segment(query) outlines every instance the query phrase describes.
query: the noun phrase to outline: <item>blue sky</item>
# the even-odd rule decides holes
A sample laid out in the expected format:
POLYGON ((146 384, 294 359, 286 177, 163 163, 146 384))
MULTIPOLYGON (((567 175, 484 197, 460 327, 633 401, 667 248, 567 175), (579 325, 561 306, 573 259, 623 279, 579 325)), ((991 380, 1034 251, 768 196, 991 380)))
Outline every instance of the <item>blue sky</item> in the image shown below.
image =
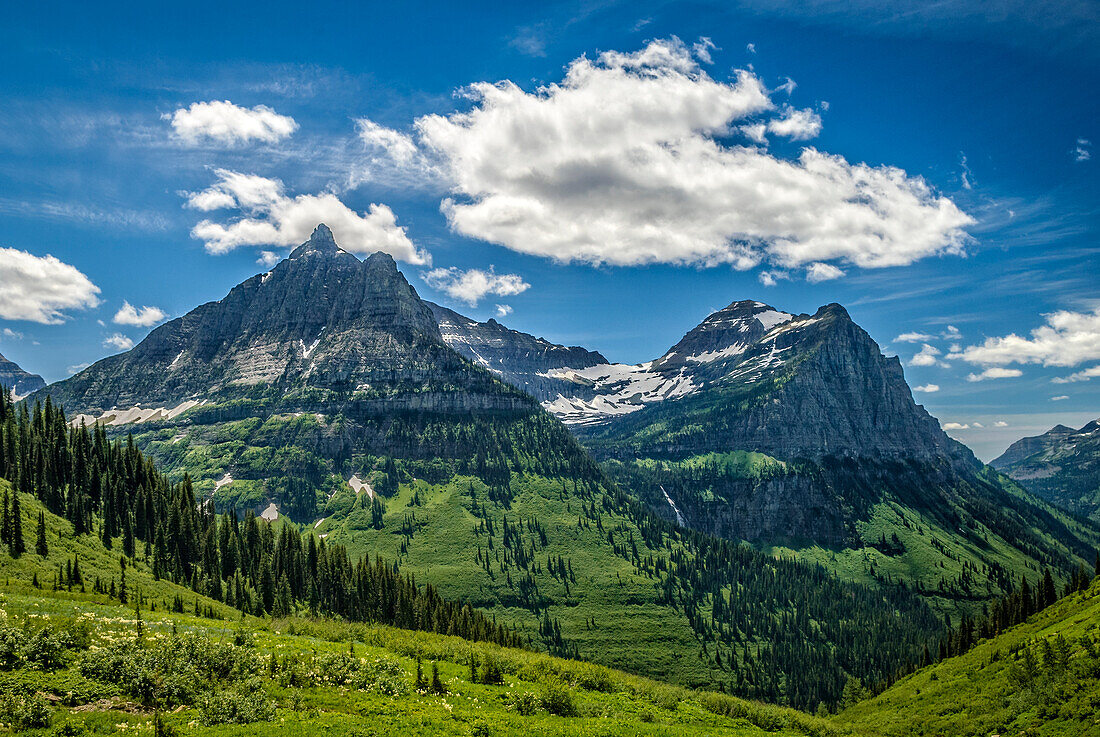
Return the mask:
POLYGON ((337 214, 336 238, 364 251, 383 243, 421 294, 479 319, 496 316, 511 327, 601 351, 614 361, 639 362, 659 355, 712 310, 749 297, 798 313, 839 301, 905 369, 917 399, 984 459, 1020 436, 1100 417, 1100 336, 1100 263, 1097 167, 1100 163, 1100 18, 1090 2, 900 4, 742 1, 721 3, 631 2, 456 4, 269 3, 250 7, 199 3, 145 10, 108 4, 26 3, 8 10, 0 44, 0 353, 53 381, 144 336, 158 320, 182 314, 260 270, 263 251, 281 257, 314 214, 337 214))

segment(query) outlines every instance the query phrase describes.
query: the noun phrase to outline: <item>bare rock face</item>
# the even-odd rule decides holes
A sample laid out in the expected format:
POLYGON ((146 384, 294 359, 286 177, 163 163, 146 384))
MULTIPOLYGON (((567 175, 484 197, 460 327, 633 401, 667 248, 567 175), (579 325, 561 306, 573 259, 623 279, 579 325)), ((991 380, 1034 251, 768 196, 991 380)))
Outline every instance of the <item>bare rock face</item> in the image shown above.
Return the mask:
POLYGON ((567 369, 582 369, 608 362, 601 354, 579 347, 565 347, 528 334, 508 328, 493 319, 481 323, 442 306, 427 302, 435 317, 444 341, 458 353, 498 375, 504 381, 542 400, 548 400, 574 387, 567 380, 552 377, 549 372, 567 369))
POLYGON ((530 405, 530 400, 516 391, 504 390, 486 374, 474 368, 445 345, 432 312, 403 277, 390 256, 380 251, 363 260, 339 248, 327 226, 320 225, 309 239, 267 273, 256 275, 233 288, 223 300, 205 304, 155 329, 131 351, 102 360, 69 379, 43 390, 70 411, 96 415, 111 409, 138 405, 171 407, 187 400, 223 401, 235 398, 267 399, 280 411, 350 410, 359 413, 408 409, 452 412, 479 409, 508 409, 530 405))
POLYGON ((44 380, 39 376, 25 371, 20 366, 0 355, 0 387, 5 388, 15 396, 22 397, 45 386, 44 380))

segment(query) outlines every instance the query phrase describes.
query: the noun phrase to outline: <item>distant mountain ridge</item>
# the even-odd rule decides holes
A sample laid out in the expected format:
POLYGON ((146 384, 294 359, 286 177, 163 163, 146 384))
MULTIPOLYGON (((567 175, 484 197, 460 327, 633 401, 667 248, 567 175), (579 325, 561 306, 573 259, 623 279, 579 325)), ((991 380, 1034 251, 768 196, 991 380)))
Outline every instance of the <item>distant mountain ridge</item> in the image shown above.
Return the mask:
POLYGON ((565 367, 581 369, 608 362, 601 354, 579 347, 567 347, 508 328, 492 318, 485 322, 479 322, 430 301, 425 301, 435 318, 444 342, 464 357, 500 376, 504 381, 542 400, 550 399, 569 388, 568 380, 551 377, 547 372, 565 367))
POLYGON ((1100 420, 1093 420, 1077 430, 1059 424, 1041 436, 1025 437, 1015 442, 999 457, 990 464, 1039 496, 1067 510, 1100 522, 1100 420))
MULTIPOLYGON (((639 365, 610 364, 597 353, 576 348, 544 352, 536 375, 545 382, 535 394, 549 411, 614 455, 601 439, 617 437, 623 453, 634 453, 642 443, 648 456, 675 455, 724 445, 788 457, 818 457, 824 455, 938 457, 948 454, 966 456, 968 452, 944 434, 935 420, 913 400, 898 359, 883 357, 877 345, 837 303, 824 306, 812 315, 792 315, 755 300, 738 301, 708 316, 659 358, 639 365), (646 427, 653 415, 699 411, 718 394, 756 395, 781 388, 783 399, 720 418, 722 438, 715 438, 716 424, 706 424, 705 438, 677 428, 664 435, 648 433, 632 444, 625 439, 632 429, 646 427), (812 357, 814 372, 808 374, 802 364, 812 357), (792 376, 798 380, 792 387, 785 386, 792 376)), ((477 358, 512 384, 524 388, 512 366, 521 345, 538 340, 495 323, 478 323, 439 307, 435 313, 451 347, 477 344, 477 358), (491 343, 478 334, 491 324, 502 337, 491 343)))
POLYGON ((42 377, 23 370, 19 365, 0 355, 0 387, 6 387, 15 397, 23 397, 47 385, 42 377))

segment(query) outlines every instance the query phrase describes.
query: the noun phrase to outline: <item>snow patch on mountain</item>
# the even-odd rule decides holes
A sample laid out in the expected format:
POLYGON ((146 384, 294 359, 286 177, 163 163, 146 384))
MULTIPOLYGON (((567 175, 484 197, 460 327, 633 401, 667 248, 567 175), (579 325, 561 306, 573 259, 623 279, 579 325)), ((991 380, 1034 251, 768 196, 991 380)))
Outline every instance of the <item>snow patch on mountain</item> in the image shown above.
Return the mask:
POLYGON ((70 419, 69 424, 73 427, 78 427, 82 422, 87 425, 100 424, 115 426, 170 420, 193 408, 203 405, 208 400, 187 400, 171 408, 160 407, 154 408, 143 408, 139 405, 126 409, 121 409, 114 408, 98 416, 87 414, 77 414, 70 419))

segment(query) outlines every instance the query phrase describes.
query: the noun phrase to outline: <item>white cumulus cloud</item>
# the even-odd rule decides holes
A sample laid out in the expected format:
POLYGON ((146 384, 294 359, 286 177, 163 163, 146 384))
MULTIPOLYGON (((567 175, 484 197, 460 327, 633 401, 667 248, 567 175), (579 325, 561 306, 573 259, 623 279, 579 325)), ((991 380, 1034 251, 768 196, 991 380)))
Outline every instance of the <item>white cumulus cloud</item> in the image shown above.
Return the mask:
POLYGON ((234 145, 256 141, 268 143, 275 143, 288 137, 300 127, 293 118, 279 114, 270 108, 262 105, 251 108, 240 107, 228 101, 216 101, 196 102, 185 108, 180 108, 170 114, 166 114, 161 117, 169 121, 176 137, 188 145, 196 145, 208 141, 224 145, 234 145))
POLYGON ((256 262, 261 265, 268 267, 274 266, 281 258, 277 253, 267 250, 262 250, 256 262))
POLYGON ((937 364, 939 360, 937 356, 941 355, 941 351, 929 344, 925 343, 917 354, 909 361, 909 365, 914 366, 933 366, 937 364))
POLYGON ((995 421, 994 423, 994 427, 1002 428, 1010 426, 1009 425, 1009 423, 1005 421, 995 421))
POLYGON ((115 333, 107 338, 103 341, 103 346, 117 349, 119 351, 126 351, 132 348, 134 344, 132 339, 119 333, 115 333))
POLYGON ((1032 330, 1029 337, 1023 337, 1014 333, 1003 337, 987 338, 981 345, 971 346, 952 356, 979 365, 1038 364, 1045 366, 1071 367, 1087 361, 1100 360, 1100 307, 1092 312, 1059 311, 1044 315, 1047 324, 1032 330))
POLYGON ((914 391, 926 393, 932 393, 937 392, 941 389, 938 385, 929 383, 931 384, 927 384, 914 387, 914 391))
POLYGON ((496 312, 498 317, 503 318, 512 313, 513 309, 511 306, 503 304, 496 304, 496 312))
POLYGON ((112 321, 118 324, 140 327, 148 327, 162 322, 167 316, 165 312, 156 306, 144 306, 137 309, 124 299, 123 305, 114 316, 112 321))
POLYGON ((1055 396, 1051 397, 1051 401, 1061 401, 1069 399, 1069 395, 1058 395, 1060 396, 1055 396))
POLYGON ((349 252, 368 253, 382 250, 399 260, 418 265, 430 264, 430 255, 416 247, 409 238, 404 227, 398 226, 394 212, 385 204, 372 204, 365 213, 356 212, 331 193, 291 196, 287 195, 282 181, 221 169, 217 169, 218 182, 206 190, 188 195, 187 206, 202 210, 210 209, 210 203, 239 210, 244 216, 225 225, 205 218, 192 229, 192 236, 203 241, 207 252, 220 255, 241 246, 294 246, 308 239, 314 228, 322 222, 330 227, 338 244, 349 252))
POLYGON ((967 381, 972 382, 978 382, 989 379, 1014 378, 1022 376, 1022 371, 1017 369, 1010 369, 999 367, 992 367, 984 370, 980 373, 972 373, 967 376, 967 381))
POLYGON ((807 140, 820 134, 822 126, 822 118, 812 110, 787 108, 781 117, 770 120, 767 124, 767 131, 773 134, 786 137, 796 141, 807 140))
POLYGON ((834 265, 820 262, 816 262, 808 265, 806 271, 806 280, 812 283, 817 283, 838 278, 843 276, 845 272, 834 265))
POLYGON ((492 267, 487 270, 476 269, 462 270, 455 267, 434 269, 422 274, 424 281, 432 288, 443 292, 472 306, 476 306, 481 299, 488 295, 505 296, 517 295, 527 290, 530 286, 521 276, 514 274, 495 274, 492 267))
POLYGON ((952 422, 946 422, 942 426, 945 431, 958 430, 965 430, 970 428, 970 425, 965 423, 952 422))
MULTIPOLYGON (((776 158, 760 147, 729 145, 723 140, 731 131, 776 111, 768 90, 754 73, 739 70, 729 82, 710 77, 699 65, 698 54, 676 39, 654 41, 635 53, 606 52, 593 59, 582 57, 569 64, 563 80, 528 92, 511 81, 475 83, 463 90, 472 105, 465 111, 420 117, 415 124, 419 143, 453 191, 441 206, 453 231, 527 253, 567 262, 625 265, 657 263, 716 265, 724 262, 744 270, 766 261, 784 269, 829 261, 871 268, 902 265, 933 255, 962 252, 972 219, 925 182, 895 167, 863 165, 807 147, 793 160, 776 158)), ((810 135, 820 119, 805 111, 787 111, 771 122, 786 136, 810 135)))
POLYGON ((24 320, 46 324, 60 324, 68 318, 64 310, 77 310, 95 307, 100 303, 98 296, 100 289, 75 267, 63 262, 51 255, 41 257, 13 248, 0 248, 0 318, 10 320, 24 320))

